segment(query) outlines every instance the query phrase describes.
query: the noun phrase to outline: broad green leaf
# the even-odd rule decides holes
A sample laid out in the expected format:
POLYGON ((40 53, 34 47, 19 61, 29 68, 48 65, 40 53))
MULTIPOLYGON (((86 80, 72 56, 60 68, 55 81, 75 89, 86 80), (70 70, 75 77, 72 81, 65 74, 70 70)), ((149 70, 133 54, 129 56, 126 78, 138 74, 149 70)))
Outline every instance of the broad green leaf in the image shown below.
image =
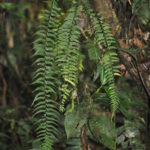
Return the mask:
POLYGON ((75 110, 71 112, 73 113, 66 114, 65 118, 65 122, 64 123, 67 136, 68 139, 72 137, 75 137, 80 131, 80 130, 85 123, 86 125, 87 118, 88 116, 87 111, 88 109, 86 105, 86 107, 81 104, 81 105, 77 107, 77 106, 73 109, 75 110))
POLYGON ((90 129, 92 133, 97 140, 97 141, 101 143, 107 147, 114 150, 116 149, 116 131, 115 127, 113 123, 107 116, 103 115, 104 116, 98 116, 94 117, 91 119, 90 119, 89 123, 90 129))

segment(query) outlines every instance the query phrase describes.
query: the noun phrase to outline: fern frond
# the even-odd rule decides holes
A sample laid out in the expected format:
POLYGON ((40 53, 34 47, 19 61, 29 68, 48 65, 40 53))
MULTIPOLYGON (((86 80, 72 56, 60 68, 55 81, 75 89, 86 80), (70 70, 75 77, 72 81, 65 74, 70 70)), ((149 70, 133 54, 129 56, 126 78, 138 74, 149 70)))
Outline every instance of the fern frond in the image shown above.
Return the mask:
POLYGON ((59 31, 58 40, 58 47, 57 49, 58 53, 56 59, 56 61, 60 70, 60 74, 62 78, 62 85, 60 89, 61 93, 61 98, 62 102, 60 106, 60 111, 64 112, 64 105, 65 103, 68 99, 70 95, 76 87, 78 81, 79 67, 81 61, 80 46, 80 31, 76 23, 79 18, 79 13, 80 13, 78 4, 76 3, 74 3, 72 7, 71 7, 65 20, 59 31))
POLYGON ((116 75, 120 75, 120 73, 118 69, 118 66, 116 66, 116 63, 118 63, 118 58, 116 53, 111 51, 107 51, 102 59, 102 63, 104 71, 104 75, 106 79, 106 84, 104 86, 105 90, 111 101, 111 106, 113 114, 116 110, 117 110, 119 102, 119 100, 117 92, 115 88, 115 81, 114 76, 116 75))
POLYGON ((60 9, 59 8, 57 4, 57 1, 53 0, 52 3, 51 9, 50 11, 46 10, 43 16, 43 22, 36 34, 37 38, 34 43, 34 46, 35 52, 33 56, 37 58, 36 59, 34 63, 37 65, 37 69, 34 74, 34 79, 33 84, 36 85, 36 89, 34 91, 36 94, 33 102, 34 110, 34 117, 37 117, 36 128, 37 135, 37 139, 42 143, 41 145, 41 149, 44 150, 52 150, 52 147, 54 143, 57 138, 59 122, 59 109, 58 111, 56 100, 57 100, 56 87, 57 83, 56 76, 56 65, 54 60, 55 56, 55 51, 54 53, 57 37, 57 32, 59 23, 58 22, 58 18, 60 9))
POLYGON ((111 28, 109 24, 104 23, 104 19, 94 11, 88 0, 82 0, 82 3, 85 10, 88 15, 93 26, 95 32, 94 35, 96 45, 97 45, 102 52, 103 53, 102 62, 103 67, 105 71, 104 72, 104 76, 105 76, 107 80, 105 81, 107 82, 105 86, 106 93, 107 93, 111 101, 111 106, 113 114, 114 113, 118 107, 119 99, 117 93, 115 89, 115 76, 119 76, 120 75, 118 67, 116 64, 119 62, 116 51, 117 49, 115 38, 113 36, 111 32, 111 28))

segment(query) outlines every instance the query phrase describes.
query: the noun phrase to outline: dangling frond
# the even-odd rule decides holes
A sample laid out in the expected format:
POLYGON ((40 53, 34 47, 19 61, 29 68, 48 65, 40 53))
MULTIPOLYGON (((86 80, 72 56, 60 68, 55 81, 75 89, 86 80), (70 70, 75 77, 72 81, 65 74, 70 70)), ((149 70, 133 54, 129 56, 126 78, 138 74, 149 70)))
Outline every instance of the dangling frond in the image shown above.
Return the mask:
POLYGON ((103 53, 102 62, 101 61, 104 71, 104 75, 106 78, 106 82, 105 88, 106 92, 110 98, 111 102, 112 112, 114 113, 118 107, 119 99, 116 92, 115 87, 115 77, 116 75, 120 75, 117 64, 119 60, 117 56, 116 49, 117 51, 116 42, 111 32, 111 29, 109 24, 104 23, 103 18, 95 12, 89 2, 89 0, 82 0, 82 3, 85 10, 89 17, 92 24, 94 28, 95 43, 97 44, 99 48, 102 52, 103 53))
POLYGON ((61 93, 61 98, 62 102, 60 108, 60 109, 63 113, 64 109, 64 105, 66 101, 74 90, 75 90, 78 80, 79 68, 81 58, 80 49, 80 32, 79 28, 76 23, 79 18, 80 8, 77 3, 72 4, 74 5, 70 9, 66 18, 63 25, 61 27, 59 31, 58 40, 58 45, 57 50, 58 52, 56 61, 60 70, 60 74, 62 78, 62 85, 60 89, 61 93))
POLYGON ((37 69, 34 74, 34 79, 33 84, 36 85, 36 89, 34 91, 36 94, 33 102, 34 110, 34 116, 37 117, 36 128, 37 135, 37 139, 42 143, 41 145, 41 149, 44 150, 52 150, 52 147, 57 137, 58 128, 59 124, 59 111, 57 107, 58 107, 56 102, 57 98, 56 88, 57 82, 56 77, 55 79, 56 73, 56 65, 54 60, 55 56, 55 54, 54 49, 55 51, 57 32, 59 23, 58 22, 58 18, 60 9, 58 7, 57 2, 58 1, 54 0, 52 2, 51 10, 46 10, 43 16, 43 22, 36 34, 37 38, 34 43, 34 47, 35 51, 34 55, 36 59, 34 63, 37 65, 37 69))
POLYGON ((119 98, 117 92, 115 88, 115 81, 114 76, 116 75, 120 75, 120 73, 118 69, 118 66, 116 66, 116 63, 118 63, 118 58, 116 53, 111 51, 107 51, 102 59, 102 63, 104 71, 104 75, 106 79, 106 85, 104 85, 105 90, 111 100, 112 111, 113 113, 117 110, 119 102, 119 98))

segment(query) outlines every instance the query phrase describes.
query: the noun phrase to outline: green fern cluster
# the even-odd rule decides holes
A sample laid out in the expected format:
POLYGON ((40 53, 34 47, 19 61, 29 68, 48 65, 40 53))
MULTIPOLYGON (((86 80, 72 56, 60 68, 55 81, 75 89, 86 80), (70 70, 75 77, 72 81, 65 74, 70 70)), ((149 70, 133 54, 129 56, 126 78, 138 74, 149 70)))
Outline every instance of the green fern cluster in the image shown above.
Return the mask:
POLYGON ((34 47, 35 51, 34 56, 36 58, 35 63, 37 65, 37 69, 34 74, 34 80, 33 84, 36 85, 35 93, 35 97, 33 102, 34 110, 34 115, 38 120, 35 124, 36 126, 37 140, 41 142, 41 150, 50 150, 53 148, 53 144, 58 140, 60 117, 60 111, 63 112, 65 111, 65 105, 66 101, 70 99, 72 102, 72 108, 68 112, 72 111, 74 104, 74 100, 77 95, 77 85, 80 71, 82 70, 82 57, 80 45, 81 33, 78 23, 80 21, 81 9, 83 7, 94 29, 94 43, 98 46, 103 45, 100 49, 102 52, 102 58, 98 57, 96 61, 99 65, 99 59, 103 60, 100 63, 103 67, 102 76, 105 76, 106 81, 103 85, 111 101, 112 111, 114 113, 118 107, 119 99, 116 93, 115 86, 115 76, 120 74, 117 66, 118 60, 116 51, 117 49, 115 40, 111 33, 110 26, 104 23, 103 18, 97 15, 94 10, 91 6, 88 0, 78 1, 73 1, 72 6, 67 13, 67 15, 63 21, 63 23, 60 23, 60 16, 61 12, 58 6, 57 0, 53 0, 52 2, 50 11, 46 10, 43 16, 43 22, 40 26, 36 34, 37 37, 34 43, 34 47))

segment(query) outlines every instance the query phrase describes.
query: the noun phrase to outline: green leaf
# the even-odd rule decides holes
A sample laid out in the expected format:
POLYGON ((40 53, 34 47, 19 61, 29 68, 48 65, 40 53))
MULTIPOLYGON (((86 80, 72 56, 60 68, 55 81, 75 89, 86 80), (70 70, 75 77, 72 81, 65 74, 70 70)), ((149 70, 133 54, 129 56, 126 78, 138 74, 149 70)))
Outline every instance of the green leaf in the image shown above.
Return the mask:
POLYGON ((5 9, 7 9, 9 11, 13 10, 15 8, 15 4, 11 3, 1 2, 0 4, 0 8, 5 9))
POLYGON ((88 49, 88 53, 90 60, 94 60, 98 61, 98 60, 100 56, 100 52, 98 48, 97 47, 93 47, 88 49))
POLYGON ((95 72, 94 73, 93 82, 95 82, 99 77, 101 73, 102 67, 102 65, 101 64, 97 64, 97 68, 95 72))
POLYGON ((116 131, 115 127, 113 123, 108 117, 103 115, 104 116, 98 116, 94 117, 91 119, 90 119, 89 123, 90 129, 93 135, 97 140, 97 141, 101 143, 107 147, 111 149, 116 149, 116 131))
POLYGON ((104 71, 104 67, 101 67, 100 82, 101 80, 102 85, 105 85, 107 81, 106 76, 104 71))
POLYGON ((73 112, 66 115, 65 117, 65 121, 64 123, 67 136, 68 139, 72 137, 75 137, 80 131, 80 130, 85 123, 86 125, 87 118, 88 116, 87 111, 88 113, 87 105, 86 107, 81 104, 78 107, 76 106, 73 112))

